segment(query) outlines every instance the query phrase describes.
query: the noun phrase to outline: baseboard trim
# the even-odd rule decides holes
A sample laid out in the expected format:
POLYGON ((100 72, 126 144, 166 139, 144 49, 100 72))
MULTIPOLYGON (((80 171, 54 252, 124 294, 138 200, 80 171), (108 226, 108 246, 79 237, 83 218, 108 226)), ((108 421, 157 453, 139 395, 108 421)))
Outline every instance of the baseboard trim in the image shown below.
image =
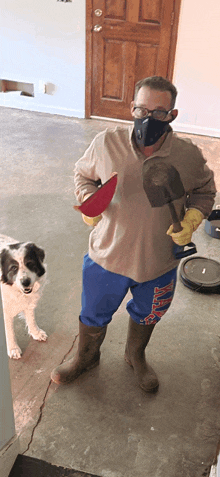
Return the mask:
MULTIPOLYGON (((50 106, 39 104, 34 103, 35 98, 27 98, 23 96, 21 101, 20 92, 10 93, 11 97, 3 100, 2 102, 0 97, 0 106, 14 109, 18 109, 36 112, 38 112, 59 115, 69 117, 73 117, 81 119, 85 118, 85 110, 78 110, 59 107, 50 105, 50 106), (13 94, 14 96, 14 101, 11 101, 13 94)), ((187 124, 175 122, 172 125, 174 132, 180 132, 188 134, 200 135, 204 136, 220 138, 220 129, 214 128, 210 128, 187 124)), ((97 116, 92 116, 89 118, 98 120, 115 122, 128 124, 132 124, 133 121, 97 116)))
POLYGON ((2 101, 0 97, 0 107, 3 107, 28 111, 35 112, 44 113, 69 117, 84 119, 85 117, 85 110, 79 110, 64 108, 58 106, 46 105, 40 104, 36 102, 36 98, 32 98, 24 96, 20 96, 19 92, 11 93, 7 93, 11 95, 10 99, 6 99, 2 101), (15 95, 13 99, 12 101, 12 95, 15 95), (15 96, 18 95, 18 97, 15 96))
MULTIPOLYGON (((182 132, 188 134, 200 135, 214 137, 220 138, 220 129, 209 128, 192 125, 175 122, 176 123, 172 123, 172 127, 175 132, 182 132)), ((129 124, 133 124, 133 121, 106 117, 96 116, 91 115, 90 118, 98 120, 115 122, 129 124)))
POLYGON ((173 130, 176 132, 180 132, 197 135, 207 136, 220 138, 220 129, 211 128, 203 127, 175 122, 176 123, 172 123, 173 130))
POLYGON ((132 121, 114 118, 105 117, 97 116, 92 116, 94 115, 90 116, 90 119, 94 119, 98 120, 107 121, 123 123, 129 124, 133 124, 134 121, 132 121))

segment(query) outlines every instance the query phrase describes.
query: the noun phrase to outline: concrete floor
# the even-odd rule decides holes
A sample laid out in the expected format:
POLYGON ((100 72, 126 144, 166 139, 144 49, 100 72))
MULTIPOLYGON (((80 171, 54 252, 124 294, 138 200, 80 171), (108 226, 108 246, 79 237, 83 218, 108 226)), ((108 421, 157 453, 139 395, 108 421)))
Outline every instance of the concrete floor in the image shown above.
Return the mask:
MULTIPOLYGON (((38 323, 50 336, 46 343, 36 342, 29 338, 23 320, 16 319, 15 325, 19 344, 23 351, 23 358, 17 361, 9 360, 16 427, 20 438, 21 452, 57 465, 106 477, 195 477, 208 476, 220 435, 220 352, 219 295, 206 296, 187 289, 179 279, 174 301, 169 311, 157 326, 147 349, 147 358, 154 367, 161 383, 157 395, 145 395, 137 385, 132 370, 123 360, 128 318, 124 301, 109 327, 103 346, 100 366, 81 377, 72 385, 59 387, 50 381, 50 370, 76 351, 81 291, 81 269, 83 256, 87 251, 88 238, 90 231, 72 207, 75 202, 73 191, 73 169, 75 161, 80 157, 96 133, 108 126, 113 128, 116 123, 93 120, 80 120, 4 108, 0 108, 1 126, 1 201, 0 232, 21 241, 33 241, 45 249, 48 268, 48 282, 36 313, 38 323)), ((211 167, 215 170, 217 187, 220 192, 220 139, 193 136, 193 141, 201 146, 211 167)), ((194 235, 199 255, 219 259, 219 239, 213 239, 204 232, 204 222, 194 235)), ((220 204, 219 193, 215 204, 220 204)))

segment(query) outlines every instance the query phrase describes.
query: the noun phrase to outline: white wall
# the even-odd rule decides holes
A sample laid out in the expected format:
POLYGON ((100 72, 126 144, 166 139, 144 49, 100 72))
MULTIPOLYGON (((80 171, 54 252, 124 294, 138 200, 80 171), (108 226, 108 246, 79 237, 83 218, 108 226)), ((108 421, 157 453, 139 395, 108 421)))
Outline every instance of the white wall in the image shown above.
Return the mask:
POLYGON ((11 93, 0 93, 0 105, 61 114, 69 116, 84 117, 85 103, 84 99, 85 95, 85 0, 74 0, 68 3, 55 0, 0 0, 0 42, 1 46, 0 57, 0 79, 6 79, 24 82, 34 83, 36 96, 32 98, 21 96, 19 92, 11 93), (57 90, 54 95, 43 94, 43 84, 48 82, 56 85, 57 90))
MULTIPOLYGON (((52 0, 1 0, 0 5, 0 78, 32 83, 35 85, 35 98, 21 97, 19 92, 13 93, 0 93, 0 105, 77 117, 84 117, 85 103, 85 10, 86 0, 73 0, 69 3, 52 0), (55 84, 57 89, 54 95, 43 94, 42 84, 47 82, 55 84)), ((179 91, 177 106, 179 110, 179 116, 173 124, 174 130, 220 137, 220 63, 219 59, 220 35, 220 0, 182 0, 175 66, 173 80, 179 91)))
POLYGON ((179 109, 179 116, 173 125, 176 130, 186 132, 220 137, 220 4, 219 0, 182 0, 175 65, 174 76, 173 81, 179 90, 177 105, 179 109))

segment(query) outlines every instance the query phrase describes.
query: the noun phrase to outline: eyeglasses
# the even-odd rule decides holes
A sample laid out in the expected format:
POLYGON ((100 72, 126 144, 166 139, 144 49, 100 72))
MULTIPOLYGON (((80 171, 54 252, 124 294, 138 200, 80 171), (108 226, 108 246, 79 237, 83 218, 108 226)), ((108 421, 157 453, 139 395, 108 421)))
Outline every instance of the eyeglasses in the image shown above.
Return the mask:
POLYGON ((168 114, 169 113, 173 110, 172 109, 168 111, 160 110, 157 109, 153 110, 148 110, 147 108, 135 106, 133 109, 134 109, 135 113, 135 117, 138 118, 142 119, 149 116, 150 113, 154 119, 159 120, 164 120, 168 114))

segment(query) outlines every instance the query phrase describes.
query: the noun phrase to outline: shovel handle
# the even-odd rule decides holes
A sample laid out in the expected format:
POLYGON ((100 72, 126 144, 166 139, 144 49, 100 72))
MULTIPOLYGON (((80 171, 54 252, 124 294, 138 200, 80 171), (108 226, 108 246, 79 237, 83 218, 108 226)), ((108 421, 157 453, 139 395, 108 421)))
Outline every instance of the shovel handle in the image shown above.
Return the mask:
POLYGON ((182 227, 176 212, 176 210, 173 203, 171 202, 168 203, 172 219, 173 227, 173 232, 176 233, 182 231, 182 227))

